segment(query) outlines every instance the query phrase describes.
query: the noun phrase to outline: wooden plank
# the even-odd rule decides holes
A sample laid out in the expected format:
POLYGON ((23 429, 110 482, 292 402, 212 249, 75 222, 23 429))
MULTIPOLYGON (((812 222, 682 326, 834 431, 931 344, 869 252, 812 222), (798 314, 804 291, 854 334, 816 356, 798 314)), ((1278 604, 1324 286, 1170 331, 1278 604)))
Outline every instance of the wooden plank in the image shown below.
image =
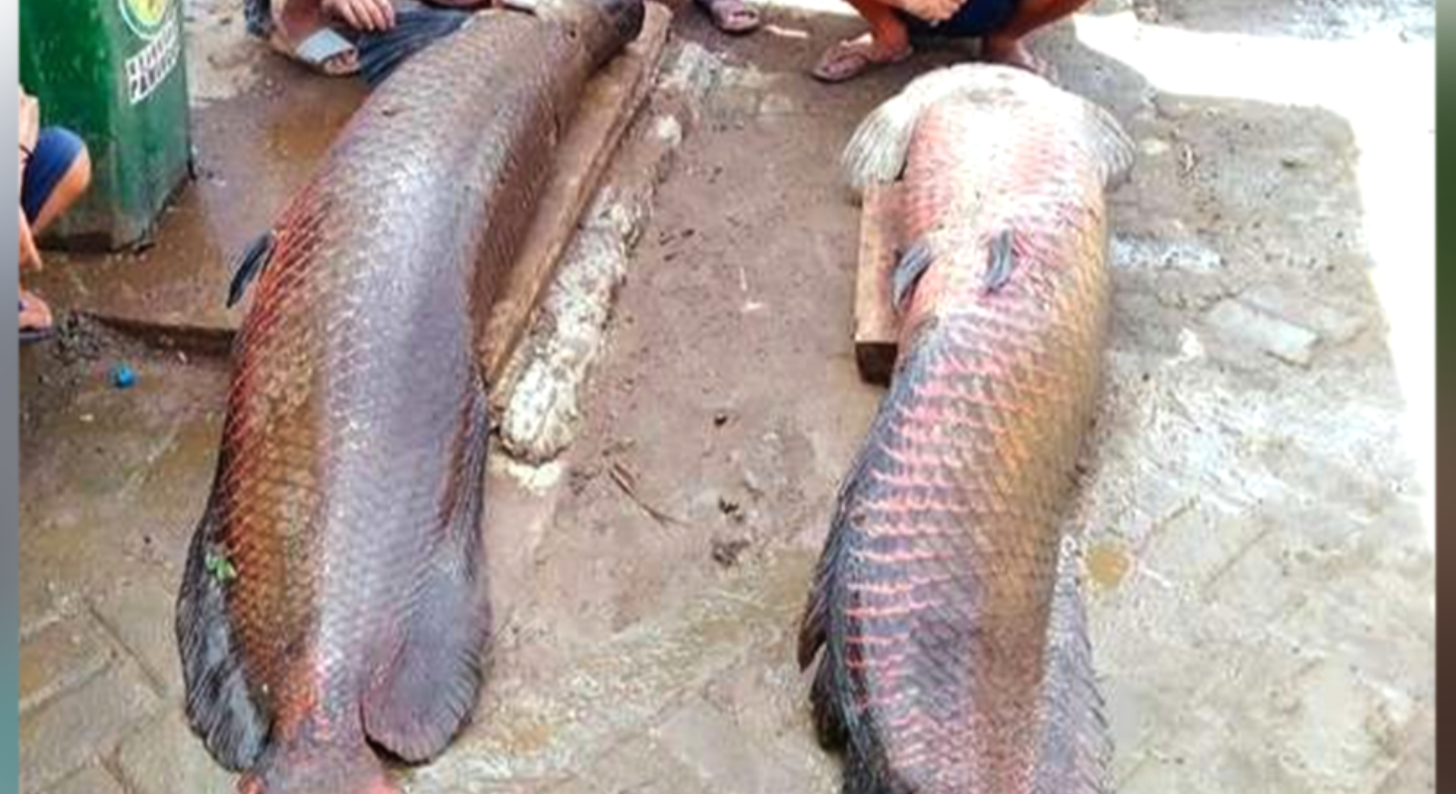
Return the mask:
POLYGON ((898 183, 887 185, 871 185, 864 192, 861 215, 859 257, 856 280, 854 342, 856 359, 861 376, 865 381, 882 385, 888 384, 897 354, 899 324, 892 302, 891 276, 898 257, 901 235, 897 224, 901 191, 898 183))
POLYGON ((650 89, 668 33, 671 11, 659 2, 648 2, 642 33, 631 45, 588 83, 572 124, 559 146, 552 171, 514 265, 503 285, 482 340, 482 361, 489 384, 497 383, 518 343, 523 338, 536 307, 556 273, 557 266, 598 183, 624 133, 650 89))

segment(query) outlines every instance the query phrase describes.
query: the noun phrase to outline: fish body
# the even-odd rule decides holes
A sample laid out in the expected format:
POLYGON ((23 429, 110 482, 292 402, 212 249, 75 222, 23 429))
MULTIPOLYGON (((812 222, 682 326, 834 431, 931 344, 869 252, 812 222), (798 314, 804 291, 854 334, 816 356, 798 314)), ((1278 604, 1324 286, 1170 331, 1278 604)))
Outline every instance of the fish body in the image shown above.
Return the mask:
POLYGON ((1097 401, 1109 312, 1105 192, 1124 178, 1133 158, 1131 144, 1109 114, 1031 74, 1003 67, 969 64, 926 74, 865 119, 845 153, 855 187, 901 178, 901 223, 909 243, 893 277, 902 335, 892 382, 842 488, 801 627, 799 661, 806 668, 820 656, 811 696, 822 743, 846 750, 845 794, 1080 794, 1105 791, 1110 743, 1092 670, 1083 606, 1060 522, 1074 492, 1077 463, 1097 401))
POLYGON ((643 20, 643 0, 562 0, 536 15, 482 11, 450 36, 412 57, 374 91, 336 140, 319 169, 245 258, 239 285, 254 277, 251 304, 235 342, 232 378, 212 492, 192 541, 177 604, 176 625, 190 723, 220 765, 244 773, 239 789, 254 794, 382 794, 395 791, 371 745, 414 763, 441 753, 472 712, 489 653, 491 620, 479 535, 488 416, 478 353, 484 321, 535 207, 555 146, 589 76, 636 37, 643 20))

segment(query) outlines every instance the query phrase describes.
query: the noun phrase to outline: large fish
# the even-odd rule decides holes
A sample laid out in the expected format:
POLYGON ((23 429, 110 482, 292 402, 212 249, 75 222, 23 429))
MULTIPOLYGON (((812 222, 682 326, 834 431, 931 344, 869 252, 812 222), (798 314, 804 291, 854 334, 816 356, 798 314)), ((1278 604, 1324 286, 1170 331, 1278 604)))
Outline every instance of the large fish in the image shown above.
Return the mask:
POLYGON ((1110 750, 1073 563, 1060 529, 1075 483, 1075 468, 1097 399, 1109 308, 1105 193, 1128 173, 1134 150, 1115 120, 1101 109, 1029 73, 1005 67, 969 64, 926 74, 872 113, 857 130, 844 154, 852 185, 860 188, 901 178, 906 248, 895 270, 892 290, 901 319, 900 351, 890 387, 844 483, 801 627, 799 661, 806 669, 820 656, 811 694, 821 742, 846 752, 844 790, 849 794, 1082 794, 1105 791, 1110 750))
POLYGON ((557 142, 588 77, 638 36, 644 15, 643 0, 549 0, 534 15, 488 10, 402 65, 355 114, 316 173, 244 259, 233 297, 254 272, 253 300, 235 343, 233 376, 212 492, 192 542, 177 605, 176 622, 190 723, 220 764, 244 774, 239 790, 255 794, 378 794, 396 792, 371 744, 413 763, 441 753, 473 711, 490 643, 490 611, 479 539, 487 423, 485 386, 477 363, 480 329, 533 212, 557 142))

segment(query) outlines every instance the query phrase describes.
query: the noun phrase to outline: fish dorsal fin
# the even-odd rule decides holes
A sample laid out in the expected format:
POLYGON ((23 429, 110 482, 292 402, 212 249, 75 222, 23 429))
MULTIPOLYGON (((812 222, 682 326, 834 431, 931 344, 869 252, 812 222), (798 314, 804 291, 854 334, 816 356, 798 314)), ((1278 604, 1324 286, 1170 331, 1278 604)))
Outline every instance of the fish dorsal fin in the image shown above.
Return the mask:
POLYGON ((924 274, 934 262, 934 256, 927 241, 921 240, 909 246, 900 256, 892 274, 892 305, 897 313, 903 313, 907 307, 916 286, 924 274))
POLYGON ((267 266, 271 260, 276 243, 276 235, 271 230, 255 238, 238 258, 234 267, 227 298, 227 307, 232 308, 240 301, 250 285, 267 266))

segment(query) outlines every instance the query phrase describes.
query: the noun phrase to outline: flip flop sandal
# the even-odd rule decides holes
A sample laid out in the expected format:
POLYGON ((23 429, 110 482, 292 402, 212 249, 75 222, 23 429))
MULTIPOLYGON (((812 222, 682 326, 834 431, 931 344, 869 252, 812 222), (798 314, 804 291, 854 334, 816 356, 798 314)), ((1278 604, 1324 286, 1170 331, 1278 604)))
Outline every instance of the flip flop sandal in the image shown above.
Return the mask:
MULTIPOLYGON (((19 340, 22 345, 28 345, 47 340, 55 336, 56 331, 54 325, 50 326, 23 328, 19 328, 19 340)), ((27 306, 23 300, 19 302, 19 309, 22 313, 27 306)))
POLYGON ((320 28, 297 44, 291 47, 279 28, 275 27, 271 40, 273 47, 284 55, 322 75, 329 76, 349 76, 357 73, 360 69, 357 57, 357 49, 353 43, 330 27, 320 28), (330 64, 349 54, 356 54, 355 63, 350 67, 339 68, 330 64))
POLYGON ((859 77, 876 69, 902 63, 913 55, 913 49, 909 48, 887 60, 874 60, 866 52, 867 47, 852 45, 839 45, 823 57, 811 73, 814 78, 826 83, 842 83, 859 77), (847 61, 852 61, 854 66, 835 68, 834 64, 841 64, 847 61))
POLYGON ((740 0, 699 0, 699 4, 703 6, 713 19, 715 25, 720 31, 732 35, 743 35, 757 30, 763 23, 758 12, 748 7, 740 0))

